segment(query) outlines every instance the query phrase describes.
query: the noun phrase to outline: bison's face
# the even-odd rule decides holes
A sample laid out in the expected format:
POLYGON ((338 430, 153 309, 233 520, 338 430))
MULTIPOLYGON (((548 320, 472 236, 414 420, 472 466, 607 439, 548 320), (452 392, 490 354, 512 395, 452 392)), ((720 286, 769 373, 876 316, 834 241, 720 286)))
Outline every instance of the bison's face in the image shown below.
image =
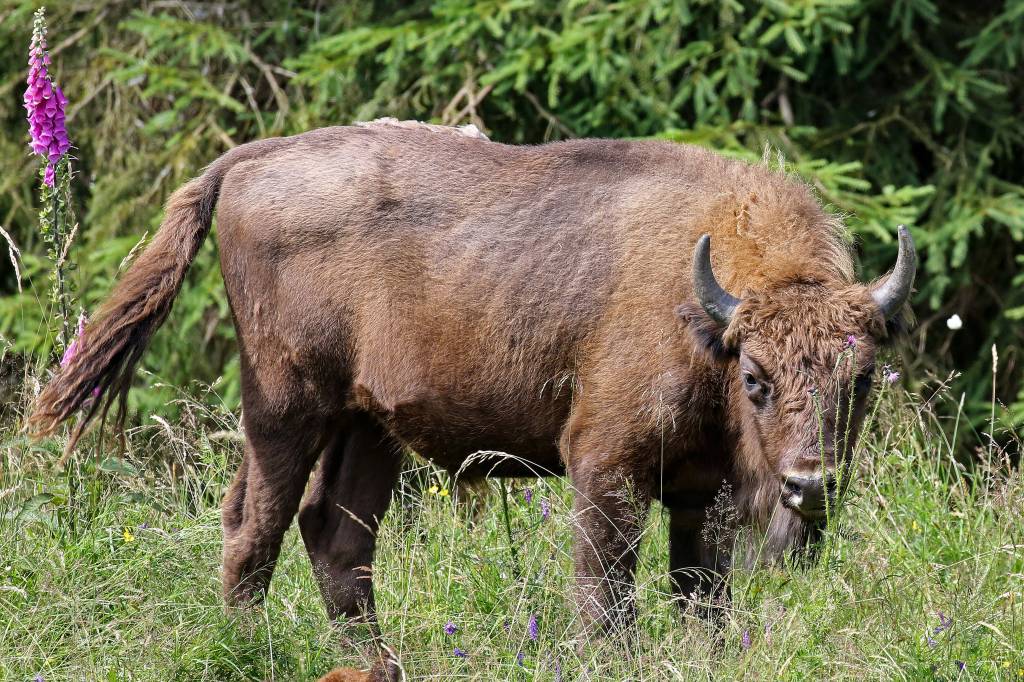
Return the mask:
POLYGON ((711 270, 708 237, 699 240, 694 257, 694 291, 700 306, 682 307, 692 333, 725 362, 727 393, 734 424, 739 424, 741 466, 776 477, 780 502, 807 520, 822 519, 845 479, 846 468, 866 412, 878 348, 890 339, 912 288, 916 259, 909 233, 901 227, 899 256, 893 273, 879 285, 792 280, 763 291, 748 294, 741 300, 728 294, 717 283, 711 270))
POLYGON ((734 351, 735 362, 729 363, 725 381, 730 382, 731 407, 740 419, 744 456, 760 458, 758 469, 771 471, 777 478, 782 504, 809 520, 823 517, 836 494, 865 415, 875 370, 877 347, 888 338, 885 322, 865 287, 857 285, 836 291, 818 284, 796 283, 744 299, 722 340, 734 351))

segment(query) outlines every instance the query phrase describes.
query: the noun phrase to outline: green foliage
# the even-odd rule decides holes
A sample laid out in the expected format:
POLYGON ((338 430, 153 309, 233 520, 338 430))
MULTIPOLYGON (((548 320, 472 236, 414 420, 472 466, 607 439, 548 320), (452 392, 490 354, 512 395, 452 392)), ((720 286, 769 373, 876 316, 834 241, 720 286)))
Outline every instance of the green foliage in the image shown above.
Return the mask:
MULTIPOLYGON (((939 5, 928 0, 773 0, 762 2, 731 0, 463 0, 344 2, 314 11, 299 3, 241 2, 228 11, 213 6, 159 3, 140 10, 114 0, 61 1, 48 8, 56 71, 70 100, 69 132, 77 145, 78 205, 86 208, 73 256, 81 266, 74 274, 88 310, 95 307, 140 235, 157 227, 161 200, 225 149, 247 140, 386 115, 451 123, 474 122, 500 142, 534 143, 573 136, 656 137, 704 145, 753 161, 769 150, 813 186, 832 209, 843 213, 858 242, 865 277, 879 276, 893 263, 895 224, 909 224, 923 256, 915 307, 919 320, 904 361, 908 376, 927 383, 956 367, 971 421, 983 423, 991 388, 990 345, 1001 348, 997 392, 1018 425, 1024 423, 1021 346, 1024 291, 1019 274, 1024 233, 1024 7, 1016 1, 939 5), (948 331, 943 321, 955 312, 965 320, 962 331, 948 331)), ((7 0, 0 8, 0 94, 0 122, 8 132, 0 140, 5 173, 0 179, 0 218, 25 252, 30 294, 0 300, 0 331, 22 351, 38 351, 45 343, 37 308, 45 284, 31 256, 41 252, 29 187, 36 165, 24 155, 22 115, 17 103, 33 3, 7 0)), ((144 361, 174 384, 224 375, 224 391, 237 396, 237 375, 230 371, 231 331, 213 248, 205 248, 168 326, 144 361)), ((151 409, 165 398, 152 393, 139 397, 151 409)), ((13 275, 3 274, 0 290, 16 291, 13 275)))

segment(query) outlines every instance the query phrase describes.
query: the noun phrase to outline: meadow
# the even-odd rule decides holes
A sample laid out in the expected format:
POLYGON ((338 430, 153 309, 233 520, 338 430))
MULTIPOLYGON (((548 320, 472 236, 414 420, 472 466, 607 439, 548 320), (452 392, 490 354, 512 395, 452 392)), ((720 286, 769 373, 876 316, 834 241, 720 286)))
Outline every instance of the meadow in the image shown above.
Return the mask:
MULTIPOLYGON (((639 621, 634 629, 611 638, 583 641, 572 598, 571 487, 564 479, 491 481, 487 490, 460 504, 446 475, 410 454, 398 493, 380 531, 375 582, 382 631, 412 679, 574 680, 584 667, 601 680, 863 679, 1024 679, 1024 481, 1019 467, 1007 468, 985 433, 968 435, 977 445, 973 462, 958 462, 949 434, 963 424, 941 422, 933 409, 947 394, 923 398, 887 387, 879 392, 877 418, 859 443, 858 468, 846 507, 832 518, 816 564, 735 570, 731 602, 717 624, 677 607, 667 577, 667 518, 655 506, 645 533, 638 582, 639 621)), ((31 445, 10 420, 0 439, 0 680, 312 680, 336 665, 367 665, 357 645, 370 637, 363 625, 329 625, 297 528, 290 529, 266 603, 243 614, 226 615, 221 600, 219 502, 241 453, 237 417, 219 406, 215 391, 195 391, 180 398, 181 420, 173 424, 157 417, 130 431, 125 455, 98 454, 97 438, 62 464, 60 438, 31 445)))

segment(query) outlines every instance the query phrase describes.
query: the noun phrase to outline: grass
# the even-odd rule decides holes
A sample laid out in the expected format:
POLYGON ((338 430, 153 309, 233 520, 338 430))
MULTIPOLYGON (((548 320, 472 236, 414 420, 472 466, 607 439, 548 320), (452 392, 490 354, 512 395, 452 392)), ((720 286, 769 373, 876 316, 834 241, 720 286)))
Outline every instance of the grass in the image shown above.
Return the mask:
MULTIPOLYGON (((812 567, 781 567, 735 572, 732 604, 719 627, 676 609, 667 580, 667 517, 655 506, 646 531, 639 575, 639 620, 635 629, 613 639, 582 642, 572 598, 570 487, 564 480, 514 482, 507 497, 513 552, 502 512, 500 484, 494 481, 476 509, 438 493, 451 483, 428 465, 410 460, 394 504, 382 527, 375 573, 381 628, 412 679, 571 680, 585 663, 596 680, 736 679, 1024 679, 1024 484, 1020 471, 959 464, 932 416, 904 395, 885 399, 880 421, 862 440, 859 467, 847 505, 829 532, 821 561, 812 567), (539 638, 531 641, 527 626, 531 614, 539 621, 539 638), (449 619, 459 627, 453 636, 443 632, 449 619), (542 518, 541 500, 550 503, 550 518, 542 518), (464 660, 453 655, 455 646, 469 653, 464 660)), ((0 678, 10 680, 218 680, 312 680, 338 664, 364 666, 358 648, 340 641, 367 639, 361 625, 330 628, 297 529, 290 529, 267 602, 245 614, 229 616, 222 609, 219 582, 220 538, 218 504, 240 454, 233 417, 190 404, 179 424, 155 421, 131 433, 125 458, 76 456, 59 468, 61 442, 30 445, 10 424, 0 435, 0 678)))

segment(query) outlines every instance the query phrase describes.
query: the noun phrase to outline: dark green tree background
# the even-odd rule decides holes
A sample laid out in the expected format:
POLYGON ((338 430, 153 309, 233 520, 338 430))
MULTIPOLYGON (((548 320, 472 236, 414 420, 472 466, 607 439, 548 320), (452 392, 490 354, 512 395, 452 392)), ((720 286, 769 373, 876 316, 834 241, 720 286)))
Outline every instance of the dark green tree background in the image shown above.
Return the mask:
MULTIPOLYGON (((705 145, 739 158, 781 164, 815 187, 825 205, 847 217, 867 277, 879 276, 893 262, 895 225, 910 224, 923 259, 914 306, 919 320, 901 363, 926 398, 954 367, 964 374, 952 380, 953 396, 965 393, 967 413, 979 424, 989 413, 993 343, 999 347, 997 394, 1009 411, 1007 423, 1024 424, 1021 353, 1024 306, 1024 1, 955 3, 926 0, 546 0, 422 0, 414 2, 124 2, 117 0, 56 1, 47 8, 55 73, 70 101, 68 128, 75 146, 80 227, 73 255, 83 307, 94 309, 143 235, 154 233, 167 194, 225 150, 248 140, 387 115, 456 124, 474 122, 498 142, 535 143, 570 137, 660 137, 705 145), (955 312, 964 320, 962 331, 947 330, 946 319, 955 312)), ((46 264, 35 226, 34 184, 38 160, 29 157, 21 98, 34 1, 0 0, 0 220, 23 250, 24 295, 18 296, 13 269, 0 257, 0 332, 16 352, 46 354, 51 336, 46 312, 46 264)), ((238 400, 232 333, 213 248, 205 248, 166 330, 144 361, 172 385, 218 380, 216 389, 230 405, 238 400)), ((135 399, 149 410, 166 400, 167 390, 153 389, 135 399)))

